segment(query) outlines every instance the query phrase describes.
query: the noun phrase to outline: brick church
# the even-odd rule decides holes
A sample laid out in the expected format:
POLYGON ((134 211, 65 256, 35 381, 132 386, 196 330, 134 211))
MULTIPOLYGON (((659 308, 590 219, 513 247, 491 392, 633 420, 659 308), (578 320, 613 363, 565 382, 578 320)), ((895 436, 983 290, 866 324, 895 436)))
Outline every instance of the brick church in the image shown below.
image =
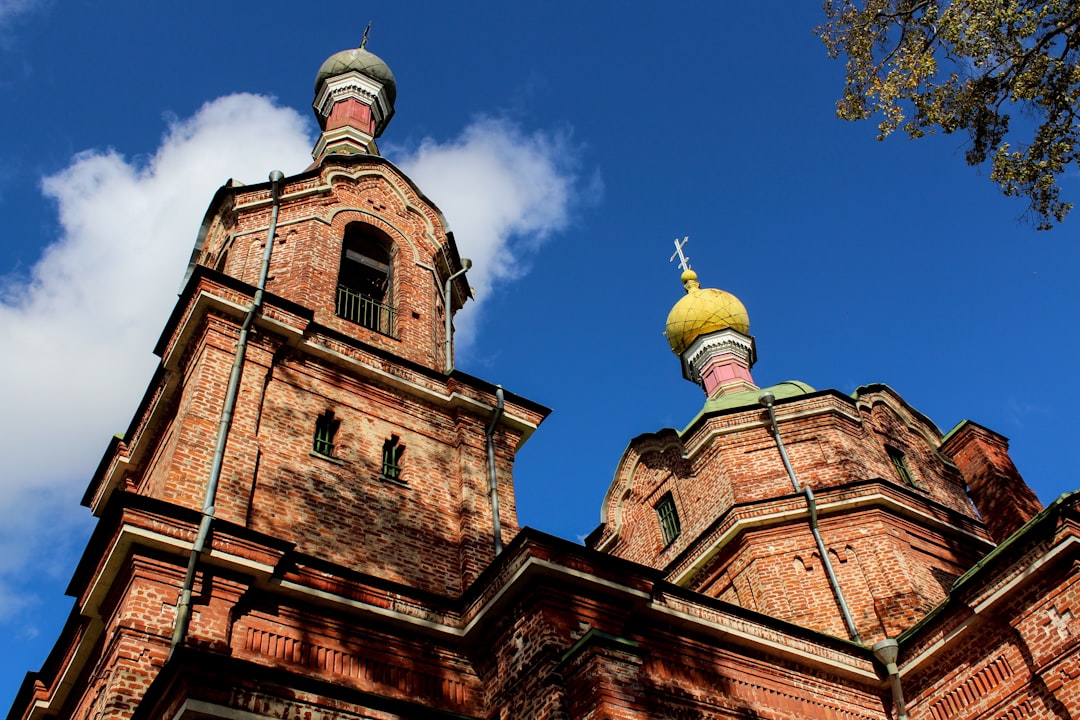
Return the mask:
POLYGON ((1065 495, 1044 509, 1011 462, 1005 437, 967 420, 946 434, 884 384, 847 393, 790 382, 758 387, 751 374, 756 352, 745 307, 729 293, 703 286, 684 259, 683 293, 668 316, 666 336, 686 378, 704 389, 704 406, 683 428, 646 432, 631 440, 603 502, 602 523, 581 545, 518 526, 512 475, 515 454, 546 417, 546 407, 454 368, 453 316, 470 298, 467 270, 440 211, 375 145, 394 112, 396 81, 385 63, 363 48, 332 55, 317 73, 314 107, 322 130, 308 171, 257 185, 227 184, 215 194, 199 230, 183 291, 155 350, 161 362, 125 435, 111 442, 83 498, 99 522, 69 586, 76 605, 44 667, 28 675, 8 716, 12 720, 59 718, 297 720, 692 718, 885 720, 1080 718, 1080 494, 1065 495))

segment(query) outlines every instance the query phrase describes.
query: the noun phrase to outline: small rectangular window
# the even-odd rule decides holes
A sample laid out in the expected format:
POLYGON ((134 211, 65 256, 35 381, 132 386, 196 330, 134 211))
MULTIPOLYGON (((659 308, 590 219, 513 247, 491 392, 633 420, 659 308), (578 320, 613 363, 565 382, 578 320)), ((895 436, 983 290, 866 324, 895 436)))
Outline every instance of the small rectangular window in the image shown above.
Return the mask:
POLYGON ((655 508, 658 518, 661 532, 662 540, 665 547, 671 544, 679 535, 681 531, 680 522, 672 494, 668 493, 656 504, 655 508))
POLYGON ((391 435, 391 437, 384 442, 382 456, 382 477, 390 480, 401 481, 402 470, 401 463, 401 459, 405 450, 405 446, 400 443, 399 437, 395 435, 391 435))
POLYGON ((886 450, 893 465, 894 470, 898 478, 906 485, 912 487, 918 487, 905 458, 905 454, 901 451, 891 446, 886 446, 886 450))
POLYGON ((327 410, 316 419, 313 441, 313 451, 318 454, 328 457, 334 457, 334 438, 340 425, 340 421, 334 418, 334 414, 331 410, 327 410))

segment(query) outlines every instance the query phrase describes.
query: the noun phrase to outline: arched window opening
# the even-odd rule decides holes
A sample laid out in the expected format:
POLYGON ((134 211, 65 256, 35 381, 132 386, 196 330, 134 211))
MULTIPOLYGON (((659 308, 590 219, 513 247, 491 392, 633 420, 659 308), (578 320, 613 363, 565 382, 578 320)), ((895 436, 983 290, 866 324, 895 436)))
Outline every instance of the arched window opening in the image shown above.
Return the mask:
POLYGON ((394 312, 392 305, 392 266, 388 244, 375 234, 373 229, 360 223, 352 223, 346 227, 343 242, 336 301, 336 314, 349 321, 383 334, 393 336, 394 312))
POLYGON ((229 253, 229 246, 225 246, 222 250, 214 266, 219 272, 225 272, 227 262, 229 253))

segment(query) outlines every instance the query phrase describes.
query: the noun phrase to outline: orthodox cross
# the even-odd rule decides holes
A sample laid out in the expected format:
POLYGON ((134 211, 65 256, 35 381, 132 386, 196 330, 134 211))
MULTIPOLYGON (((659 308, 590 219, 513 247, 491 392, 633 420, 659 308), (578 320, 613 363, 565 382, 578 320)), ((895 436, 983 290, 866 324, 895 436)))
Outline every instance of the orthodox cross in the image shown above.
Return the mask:
POLYGON ((676 237, 674 243, 676 250, 669 260, 669 262, 674 261, 677 256, 679 259, 679 267, 684 271, 690 270, 689 258, 683 253, 683 247, 689 240, 688 236, 685 236, 681 243, 676 237))
POLYGON ((369 22, 362 36, 361 43, 360 41, 359 49, 365 49, 367 43, 370 30, 372 26, 372 22, 369 22))

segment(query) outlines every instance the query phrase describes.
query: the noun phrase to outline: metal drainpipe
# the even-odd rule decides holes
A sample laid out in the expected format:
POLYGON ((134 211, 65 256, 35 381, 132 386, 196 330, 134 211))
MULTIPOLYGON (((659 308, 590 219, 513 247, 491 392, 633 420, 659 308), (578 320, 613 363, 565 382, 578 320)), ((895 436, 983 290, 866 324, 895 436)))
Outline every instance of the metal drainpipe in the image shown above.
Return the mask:
POLYGON ((280 206, 280 184, 284 177, 282 172, 276 170, 270 173, 272 200, 272 210, 266 245, 256 291, 240 330, 219 424, 215 449, 203 505, 201 522, 191 552, 177 610, 177 617, 172 637, 169 656, 171 658, 186 636, 192 612, 191 602, 192 592, 198 561, 205 548, 215 511, 214 503, 222 469, 225 448, 237 399, 250 329, 262 305, 273 246, 280 206))
POLYGON ((493 436, 497 425, 504 413, 504 392, 501 386, 496 386, 496 393, 497 405, 486 431, 490 494, 493 515, 494 551, 496 556, 500 554, 503 549, 499 508, 499 500, 497 486, 497 476, 496 472, 494 442, 493 436))
POLYGON ((781 437, 774 409, 775 397, 772 392, 764 392, 759 397, 759 402, 766 407, 774 433, 774 437, 784 466, 796 492, 804 494, 808 506, 811 529, 829 581, 851 639, 856 643, 863 644, 855 626, 819 531, 816 504, 812 489, 808 486, 800 485, 793 470, 781 437))
POLYGON ((899 671, 896 662, 898 655, 898 641, 889 637, 873 645, 872 652, 885 668, 888 675, 893 696, 894 704, 897 712, 895 720, 908 720, 909 716, 907 712, 900 681, 899 671))
POLYGON ((445 363, 447 375, 454 370, 452 338, 451 296, 452 282, 459 276, 468 271, 472 266, 472 261, 467 258, 462 258, 462 269, 448 277, 445 283, 444 294, 445 340, 445 352, 446 358, 445 363))

